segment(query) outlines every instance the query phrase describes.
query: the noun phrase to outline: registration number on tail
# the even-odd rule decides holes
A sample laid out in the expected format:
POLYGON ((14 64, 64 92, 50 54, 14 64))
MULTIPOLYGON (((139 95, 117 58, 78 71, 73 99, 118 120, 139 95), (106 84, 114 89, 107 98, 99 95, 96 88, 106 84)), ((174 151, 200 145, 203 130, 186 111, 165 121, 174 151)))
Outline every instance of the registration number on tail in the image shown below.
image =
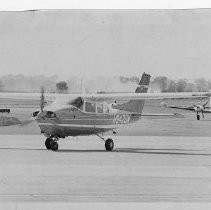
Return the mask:
POLYGON ((114 116, 114 120, 113 120, 115 124, 125 124, 129 123, 130 119, 130 115, 126 114, 120 114, 122 115, 118 114, 114 116))

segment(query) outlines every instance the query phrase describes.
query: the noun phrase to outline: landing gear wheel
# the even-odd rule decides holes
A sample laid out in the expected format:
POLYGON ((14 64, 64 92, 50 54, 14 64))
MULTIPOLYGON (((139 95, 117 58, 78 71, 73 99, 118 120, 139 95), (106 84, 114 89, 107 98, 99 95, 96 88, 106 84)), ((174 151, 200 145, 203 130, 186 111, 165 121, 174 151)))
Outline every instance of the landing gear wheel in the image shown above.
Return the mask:
POLYGON ((112 151, 114 147, 114 143, 112 139, 107 139, 105 142, 105 149, 108 151, 112 151))
POLYGON ((51 144, 50 144, 52 140, 51 138, 47 138, 45 142, 45 145, 48 150, 51 149, 51 144))
POLYGON ((51 148, 53 151, 57 151, 58 149, 58 143, 55 141, 51 141, 50 144, 51 148))
POLYGON ((200 115, 197 115, 197 120, 200 120, 200 115))

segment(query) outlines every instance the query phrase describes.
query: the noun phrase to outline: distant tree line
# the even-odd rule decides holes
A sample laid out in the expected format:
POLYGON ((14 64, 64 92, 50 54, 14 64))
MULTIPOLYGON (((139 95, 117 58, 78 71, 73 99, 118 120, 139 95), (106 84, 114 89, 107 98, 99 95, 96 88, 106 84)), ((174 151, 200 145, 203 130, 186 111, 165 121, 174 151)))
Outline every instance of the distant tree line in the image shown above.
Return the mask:
MULTIPOLYGON (((21 92, 40 92, 40 87, 44 86, 46 92, 72 93, 81 91, 82 84, 81 83, 81 78, 73 76, 66 79, 66 81, 60 81, 58 76, 47 76, 43 75, 35 76, 27 76, 20 74, 18 75, 8 75, 0 77, 0 91, 21 92)), ((211 88, 211 81, 204 78, 198 78, 191 82, 186 79, 180 79, 176 80, 163 76, 151 77, 150 87, 150 92, 190 92, 209 91, 211 88)), ((116 91, 118 92, 127 91, 129 92, 134 91, 134 85, 138 85, 140 78, 136 76, 126 77, 120 76, 118 77, 99 77, 88 79, 84 81, 84 86, 88 92, 96 92, 94 91, 112 92, 116 91)))
MULTIPOLYGON (((169 77, 162 76, 159 76, 152 78, 150 83, 150 87, 152 91, 167 92, 198 92, 209 91, 211 88, 211 80, 207 80, 204 78, 200 78, 196 79, 192 82, 190 82, 186 79, 182 79, 174 80, 167 78, 169 77)), ((125 84, 129 82, 138 84, 139 80, 139 78, 137 77, 126 77, 120 76, 120 82, 125 84)))
POLYGON ((61 81, 57 83, 56 82, 56 87, 58 92, 63 93, 67 92, 68 88, 68 86, 66 82, 65 81, 61 81))

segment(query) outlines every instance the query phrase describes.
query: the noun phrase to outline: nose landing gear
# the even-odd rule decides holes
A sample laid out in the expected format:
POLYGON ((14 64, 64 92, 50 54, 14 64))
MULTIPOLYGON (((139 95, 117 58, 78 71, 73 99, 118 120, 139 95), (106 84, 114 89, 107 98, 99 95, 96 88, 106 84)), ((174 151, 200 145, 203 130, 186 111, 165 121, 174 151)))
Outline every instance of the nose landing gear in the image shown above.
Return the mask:
POLYGON ((54 151, 57 151, 58 149, 58 142, 57 144, 58 139, 49 137, 49 138, 46 139, 45 143, 46 149, 50 150, 50 149, 54 151))
POLYGON ((50 144, 52 140, 51 138, 47 138, 45 142, 45 145, 47 150, 51 149, 51 144, 50 144))

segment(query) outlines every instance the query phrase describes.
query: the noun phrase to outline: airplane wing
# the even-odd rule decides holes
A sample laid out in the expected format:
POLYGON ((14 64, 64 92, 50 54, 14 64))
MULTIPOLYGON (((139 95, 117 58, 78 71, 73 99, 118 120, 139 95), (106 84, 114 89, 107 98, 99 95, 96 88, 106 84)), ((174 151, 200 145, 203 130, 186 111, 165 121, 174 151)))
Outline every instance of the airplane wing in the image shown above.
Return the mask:
MULTIPOLYGON (((4 92, 0 93, 0 103, 1 107, 6 108, 15 108, 26 107, 30 108, 39 107, 40 105, 40 93, 9 93, 4 92)), ((49 104, 54 101, 55 101, 56 97, 57 97, 56 94, 46 94, 45 101, 45 103, 49 104)))
POLYGON ((112 100, 110 99, 117 100, 138 100, 142 99, 146 100, 157 99, 177 99, 196 98, 206 98, 211 97, 211 93, 209 92, 195 92, 189 93, 189 92, 187 93, 128 93, 110 94, 97 94, 81 95, 81 97, 87 100, 101 101, 112 100))
POLYGON ((165 118, 163 119, 170 118, 184 118, 184 115, 177 113, 174 113, 170 114, 141 114, 141 116, 145 118, 156 119, 162 119, 165 118))
MULTIPOLYGON (((40 100, 40 95, 42 94, 38 93, 13 93, 1 92, 0 95, 0 99, 12 99, 25 100, 29 99, 27 100, 40 100)), ((51 93, 47 93, 45 94, 46 100, 53 101, 56 99, 57 95, 58 94, 51 93)))
MULTIPOLYGON (((156 117, 165 118, 172 118, 170 117, 183 118, 184 116, 184 115, 177 113, 164 113, 166 114, 160 113, 142 113, 134 112, 122 111, 121 109, 120 113, 123 114, 138 115, 142 116, 143 117, 151 117, 149 118, 153 117, 158 118, 156 117)), ((118 112, 117 113, 118 115, 118 112)))
MULTIPOLYGON (((211 92, 185 92, 181 93, 120 93, 92 94, 57 94, 45 93, 45 97, 47 101, 48 100, 52 101, 56 99, 57 98, 61 99, 66 98, 72 98, 81 97, 85 99, 96 100, 100 100, 100 101, 108 99, 115 99, 130 100, 151 99, 175 99, 196 98, 206 98, 211 97, 211 92)), ((0 99, 2 98, 23 99, 39 99, 40 101, 40 93, 0 93, 0 99)))

